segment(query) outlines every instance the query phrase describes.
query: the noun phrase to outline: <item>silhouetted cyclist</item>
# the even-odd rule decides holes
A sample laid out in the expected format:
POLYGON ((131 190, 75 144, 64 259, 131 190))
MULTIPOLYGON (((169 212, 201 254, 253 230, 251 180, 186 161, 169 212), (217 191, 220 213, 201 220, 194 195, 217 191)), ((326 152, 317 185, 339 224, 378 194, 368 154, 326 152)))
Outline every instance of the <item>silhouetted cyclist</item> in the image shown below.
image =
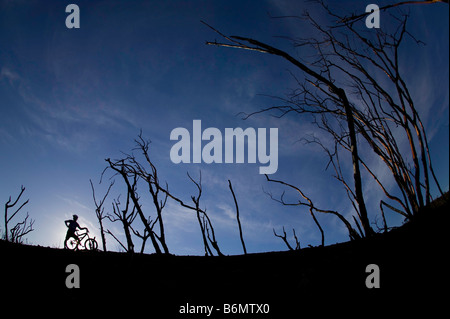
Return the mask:
POLYGON ((79 242, 79 238, 78 237, 75 233, 77 229, 83 230, 83 229, 87 230, 87 227, 81 228, 77 222, 78 217, 77 215, 73 215, 73 220, 67 220, 66 219, 65 224, 68 228, 66 236, 64 243, 64 248, 68 248, 67 246, 67 242, 71 237, 77 240, 77 242, 79 242))

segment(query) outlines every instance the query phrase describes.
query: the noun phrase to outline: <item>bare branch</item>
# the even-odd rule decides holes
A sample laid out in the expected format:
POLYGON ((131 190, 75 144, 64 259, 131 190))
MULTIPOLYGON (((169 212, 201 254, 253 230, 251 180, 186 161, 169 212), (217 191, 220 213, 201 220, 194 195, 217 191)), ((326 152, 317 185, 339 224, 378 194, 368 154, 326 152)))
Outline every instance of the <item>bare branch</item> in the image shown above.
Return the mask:
POLYGON ((106 193, 105 194, 101 201, 98 204, 97 202, 95 194, 95 190, 91 179, 89 179, 92 191, 93 200, 96 207, 95 213, 100 226, 100 232, 102 241, 103 251, 107 252, 106 244, 106 240, 104 232, 103 221, 104 218, 106 218, 106 215, 104 215, 104 210, 103 205, 115 181, 112 181, 109 186, 106 193))
MULTIPOLYGON (((380 11, 386 11, 392 8, 408 5, 421 5, 425 4, 442 3, 447 3, 448 5, 448 0, 420 0, 418 1, 404 1, 392 4, 387 5, 379 8, 380 11)), ((340 18, 338 22, 344 25, 348 24, 352 24, 360 20, 361 20, 370 14, 372 12, 366 12, 364 13, 347 17, 340 18)))
POLYGON ((124 250, 125 251, 127 251, 127 249, 119 239, 108 229, 107 228, 106 233, 112 236, 121 246, 124 250))
MULTIPOLYGON (((323 244, 323 230, 312 212, 315 211, 322 213, 336 215, 344 224, 347 228, 349 235, 350 239, 356 239, 360 238, 360 237, 347 220, 339 213, 335 211, 321 209, 315 206, 314 205, 310 198, 305 195, 299 188, 291 184, 282 181, 271 179, 265 174, 267 181, 276 183, 284 185, 289 187, 293 189, 299 193, 302 198, 306 200, 306 203, 300 200, 295 204, 289 204, 292 205, 305 206, 310 208, 310 213, 312 214, 313 218, 320 230, 322 234, 322 246, 323 244)), ((287 206, 288 204, 284 202, 283 197, 280 202, 287 206)))
MULTIPOLYGON (((278 235, 275 231, 275 229, 273 229, 273 232, 276 237, 281 238, 286 245, 290 251, 292 251, 294 250, 290 244, 289 243, 287 239, 287 234, 286 234, 284 226, 283 227, 283 235, 278 235)), ((298 240, 296 239, 297 246, 295 247, 299 247, 298 240)), ((294 233, 295 235, 295 230, 294 233)), ((296 249, 297 251, 297 248, 296 249)))
MULTIPOLYGON (((295 250, 299 250, 301 249, 300 245, 300 241, 299 241, 294 228, 292 229, 294 237, 296 244, 295 250)), ((323 244, 322 245, 323 247, 323 244)))
POLYGON ((25 218, 22 222, 17 223, 10 231, 11 235, 10 240, 15 243, 23 243, 23 237, 35 229, 33 229, 34 221, 32 219, 28 222, 29 215, 28 212, 25 218))
POLYGON ((16 242, 21 241, 22 237, 32 231, 33 231, 32 227, 34 223, 32 219, 27 226, 27 220, 29 216, 28 213, 24 220, 24 221, 17 223, 11 230, 11 239, 9 236, 9 223, 26 204, 28 204, 29 200, 27 200, 19 206, 16 210, 12 215, 8 217, 8 210, 16 205, 19 201, 25 190, 25 188, 22 184, 21 190, 15 201, 11 204, 11 195, 8 200, 5 204, 4 214, 5 234, 5 240, 7 241, 12 240, 10 241, 16 242))
POLYGON ((236 209, 236 218, 238 223, 239 231, 241 242, 243 248, 244 254, 247 254, 247 252, 245 244, 243 237, 242 228, 239 215, 239 209, 236 197, 230 180, 228 180, 229 187, 233 197, 236 209))

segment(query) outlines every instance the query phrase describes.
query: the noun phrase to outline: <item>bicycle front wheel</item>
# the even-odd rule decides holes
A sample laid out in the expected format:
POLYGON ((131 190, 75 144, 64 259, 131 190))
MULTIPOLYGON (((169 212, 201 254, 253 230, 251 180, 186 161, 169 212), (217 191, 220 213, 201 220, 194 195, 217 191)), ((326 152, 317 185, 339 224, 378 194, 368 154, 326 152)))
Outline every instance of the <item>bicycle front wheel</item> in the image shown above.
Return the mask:
POLYGON ((85 245, 85 249, 90 250, 97 250, 98 246, 98 244, 96 240, 92 238, 91 238, 87 240, 86 239, 85 245))

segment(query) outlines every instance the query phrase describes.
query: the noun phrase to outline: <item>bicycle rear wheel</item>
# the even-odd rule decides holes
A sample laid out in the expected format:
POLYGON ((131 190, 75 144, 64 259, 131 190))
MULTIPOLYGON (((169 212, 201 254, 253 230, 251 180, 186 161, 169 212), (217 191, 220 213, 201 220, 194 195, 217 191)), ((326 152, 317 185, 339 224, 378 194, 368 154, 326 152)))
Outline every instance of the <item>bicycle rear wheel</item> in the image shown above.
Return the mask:
POLYGON ((66 244, 67 248, 71 250, 76 250, 78 245, 78 241, 74 238, 70 237, 66 244))
POLYGON ((97 250, 98 246, 98 244, 96 240, 92 238, 91 238, 87 240, 86 239, 85 245, 85 249, 90 250, 97 250))

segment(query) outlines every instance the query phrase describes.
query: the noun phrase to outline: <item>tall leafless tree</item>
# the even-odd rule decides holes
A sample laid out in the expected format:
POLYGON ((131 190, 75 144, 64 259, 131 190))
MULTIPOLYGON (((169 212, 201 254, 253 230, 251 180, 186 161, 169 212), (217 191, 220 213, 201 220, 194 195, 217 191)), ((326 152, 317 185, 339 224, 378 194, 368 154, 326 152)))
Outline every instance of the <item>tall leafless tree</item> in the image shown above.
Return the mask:
MULTIPOLYGON (((157 169, 150 158, 149 151, 150 141, 146 140, 142 137, 142 130, 135 141, 136 145, 135 150, 140 151, 145 159, 146 165, 142 164, 136 157, 135 155, 128 155, 128 160, 134 168, 134 172, 138 175, 139 178, 146 182, 150 194, 157 214, 155 222, 157 222, 159 226, 159 235, 155 233, 155 235, 158 239, 165 253, 170 253, 166 243, 164 225, 162 212, 167 202, 168 197, 167 193, 161 192, 162 187, 160 182, 157 169), (149 169, 146 168, 148 165, 149 169)), ((168 188, 167 182, 164 189, 168 188)))
MULTIPOLYGON (((248 50, 277 56, 287 61, 298 70, 305 79, 301 80, 291 72, 299 87, 284 98, 277 97, 281 104, 248 114, 245 118, 259 113, 270 112, 279 118, 289 114, 310 115, 319 129, 328 133, 334 144, 334 152, 323 146, 337 173, 335 176, 344 186, 356 212, 354 218, 360 234, 339 213, 329 210, 319 210, 337 215, 346 225, 351 238, 371 236, 374 232, 370 224, 363 193, 361 168, 377 183, 387 198, 381 200, 387 208, 394 207, 393 211, 411 219, 427 204, 431 201, 430 174, 442 195, 442 191, 433 169, 425 128, 407 84, 404 73, 401 67, 399 49, 407 37, 417 41, 407 30, 408 16, 392 17, 394 26, 368 30, 364 25, 359 25, 352 19, 338 15, 323 1, 317 1, 329 18, 339 22, 339 29, 336 25, 324 26, 307 12, 299 20, 309 22, 316 32, 312 37, 290 39, 295 47, 301 47, 305 51, 310 50, 315 53, 310 61, 304 62, 306 57, 298 59, 284 51, 267 44, 251 38, 238 36, 228 36, 204 23, 222 37, 224 42, 206 42, 210 45, 248 50), (396 195, 386 187, 367 161, 375 156, 380 159, 390 171, 400 196, 396 195), (348 151, 351 156, 353 184, 346 180, 338 159, 339 154, 338 150, 348 151), (401 147, 400 142, 403 137, 408 141, 408 151, 401 147), (359 148, 360 144, 371 151, 361 155, 359 148), (387 199, 401 207, 399 209, 387 203, 387 199)), ((308 198, 305 206, 318 211, 308 198)), ((296 189, 305 198, 299 188, 284 183, 290 187, 296 189)))
POLYGON ((125 154, 124 158, 113 161, 109 158, 105 160, 113 170, 122 177, 127 187, 127 193, 133 204, 141 221, 145 227, 146 235, 142 238, 149 237, 157 254, 164 253, 169 255, 169 249, 166 243, 163 214, 162 213, 167 202, 168 196, 167 192, 162 192, 161 190, 167 189, 168 185, 162 186, 158 174, 158 170, 150 158, 150 141, 143 139, 142 130, 135 141, 136 145, 133 151, 139 151, 144 159, 142 160, 133 152, 130 154, 125 154), (139 202, 139 196, 137 192, 137 186, 139 181, 144 182, 152 199, 156 212, 156 216, 153 222, 149 222, 153 219, 144 213, 139 202), (159 234, 153 229, 157 224, 159 228, 159 234))
POLYGON ((106 161, 111 169, 121 176, 127 187, 127 191, 148 234, 150 238, 154 249, 157 254, 161 254, 162 251, 158 242, 157 237, 153 229, 154 224, 149 224, 149 219, 144 213, 142 209, 137 191, 136 183, 139 175, 135 167, 128 162, 129 156, 127 158, 114 161, 108 158, 106 161), (134 182, 130 182, 131 179, 134 182))

